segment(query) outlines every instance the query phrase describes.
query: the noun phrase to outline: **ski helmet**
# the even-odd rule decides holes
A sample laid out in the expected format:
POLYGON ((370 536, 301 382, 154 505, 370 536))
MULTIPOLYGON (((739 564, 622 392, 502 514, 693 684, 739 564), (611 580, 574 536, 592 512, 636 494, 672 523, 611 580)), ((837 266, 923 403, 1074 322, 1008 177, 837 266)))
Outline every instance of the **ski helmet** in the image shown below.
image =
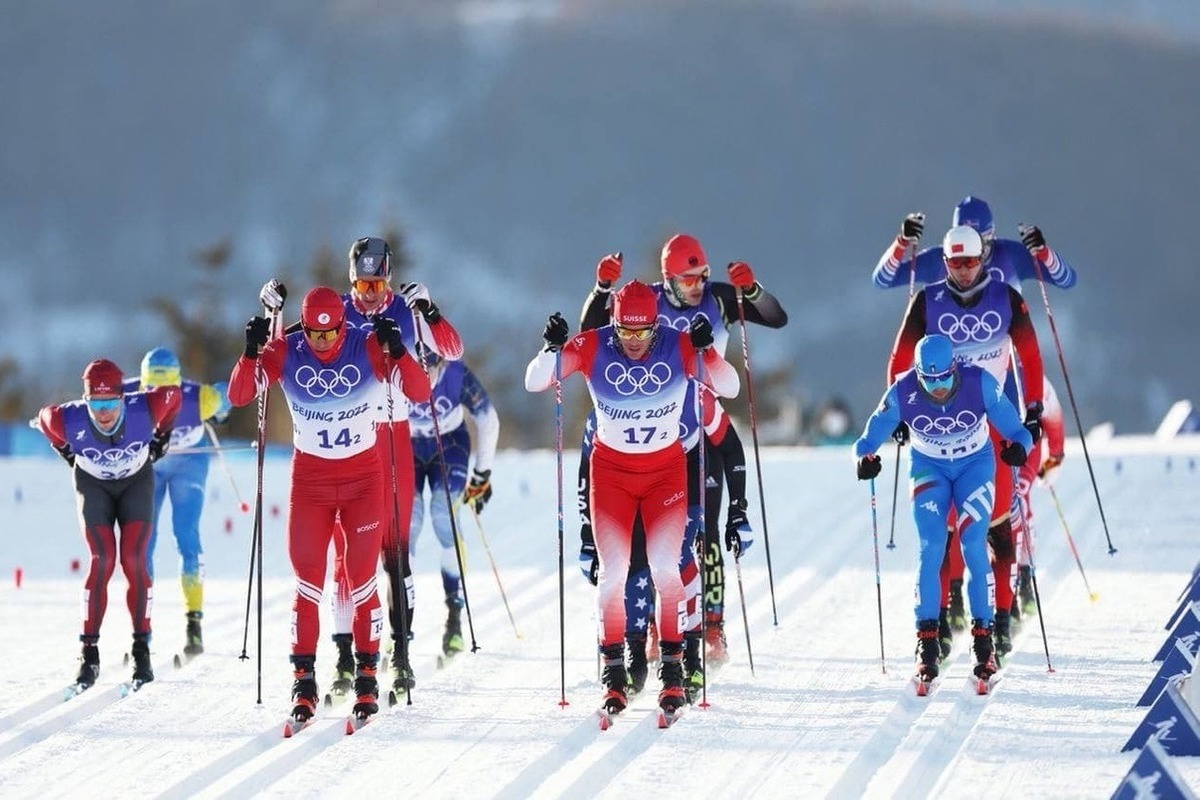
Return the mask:
POLYGON ((351 281, 360 280, 391 279, 392 252, 388 243, 384 239, 373 237, 362 237, 355 241, 349 251, 349 277, 351 281))
POLYGON ((978 232, 973 228, 967 225, 957 225, 947 232, 942 242, 943 258, 947 260, 962 258, 982 258, 982 240, 978 232))
POLYGON ((98 359, 90 362, 86 367, 82 375, 85 396, 106 395, 121 395, 123 391, 122 387, 123 375, 119 367, 112 361, 105 359, 98 359))
POLYGON ((649 286, 637 280, 632 280, 619 290, 613 297, 612 316, 613 322, 620 327, 642 328, 657 324, 657 295, 649 286))
POLYGON ((952 341, 943 334, 930 334, 921 338, 916 346, 914 359, 919 382, 928 391, 947 390, 952 387, 955 369, 952 341))
POLYGON ((318 286, 309 291, 303 299, 301 310, 301 321, 304 328, 311 330, 327 330, 341 327, 344 322, 345 312, 343 302, 340 295, 330 287, 318 286))
POLYGON ((661 254, 661 273, 664 281, 699 268, 708 268, 708 262, 705 254, 699 242, 694 237, 684 234, 677 234, 669 239, 663 247, 661 254))
POLYGON ((956 205, 952 219, 952 226, 968 225, 979 233, 981 237, 994 236, 994 222, 992 212, 987 202, 974 196, 967 196, 956 205))
POLYGON ((159 347, 153 349, 146 353, 141 363, 141 371, 140 378, 143 389, 166 385, 177 386, 181 384, 181 367, 179 359, 169 348, 159 347))

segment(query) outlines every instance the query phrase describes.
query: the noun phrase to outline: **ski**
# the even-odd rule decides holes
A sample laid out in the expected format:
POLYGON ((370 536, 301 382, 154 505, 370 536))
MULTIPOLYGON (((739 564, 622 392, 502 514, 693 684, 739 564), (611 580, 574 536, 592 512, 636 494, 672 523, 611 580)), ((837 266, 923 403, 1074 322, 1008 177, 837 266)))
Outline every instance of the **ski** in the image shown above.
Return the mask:
POLYGON ((658 729, 666 729, 670 727, 683 715, 685 706, 681 706, 674 709, 666 709, 660 708, 658 711, 658 729))
POLYGON ((91 688, 93 684, 75 682, 65 688, 63 696, 64 702, 74 698, 91 688))
POLYGON ((912 682, 915 693, 917 697, 926 697, 932 694, 940 684, 940 678, 933 678, 927 679, 922 676, 918 675, 913 677, 912 682))
POLYGON ((620 715, 621 711, 611 711, 603 706, 596 710, 596 714, 600 731, 607 731, 614 725, 616 718, 620 715))
POLYGON ((125 697, 132 693, 140 691, 149 681, 145 681, 138 679, 123 682, 118 685, 118 691, 121 697, 125 697))
POLYGON ((316 717, 302 717, 293 715, 285 721, 282 733, 284 738, 291 738, 296 734, 308 727, 316 717))
POLYGON ((343 702, 349 695, 353 688, 351 681, 335 680, 331 686, 330 691, 325 694, 324 701, 325 708, 331 708, 343 702))
POLYGON ((990 695, 999 681, 1000 677, 999 673, 994 673, 986 677, 980 677, 972 676, 970 680, 976 694, 982 696, 990 695))
POLYGON ((455 651, 453 652, 440 654, 437 656, 436 665, 439 670, 446 668, 456 661, 461 651, 455 651))
POLYGON ((345 731, 346 735, 352 735, 357 731, 364 727, 374 718, 374 714, 368 714, 364 712, 355 712, 346 719, 345 731))
POLYGON ((187 665, 198 656, 202 653, 189 654, 185 652, 176 653, 173 658, 173 665, 176 669, 180 669, 187 665))

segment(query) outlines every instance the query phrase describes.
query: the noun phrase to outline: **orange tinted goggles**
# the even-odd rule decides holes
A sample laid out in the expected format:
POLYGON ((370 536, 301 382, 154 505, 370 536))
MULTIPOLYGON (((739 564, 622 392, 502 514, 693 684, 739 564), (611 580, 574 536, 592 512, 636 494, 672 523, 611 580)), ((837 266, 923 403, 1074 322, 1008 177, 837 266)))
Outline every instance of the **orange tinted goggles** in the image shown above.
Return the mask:
POLYGON ((692 288, 707 282, 710 276, 710 270, 706 267, 701 273, 690 275, 682 275, 676 276, 672 279, 679 286, 685 288, 692 288))
POLYGON ((319 341, 328 341, 336 338, 341 329, 340 325, 334 328, 318 330, 318 329, 305 328, 305 333, 308 338, 319 341))
POLYGON ((353 281, 353 288, 360 294, 366 294, 371 292, 380 293, 385 292, 387 285, 387 281, 383 279, 357 279, 353 281))
POLYGON ((635 329, 618 326, 614 326, 618 337, 624 340, 646 341, 654 334, 654 327, 641 328, 635 329))

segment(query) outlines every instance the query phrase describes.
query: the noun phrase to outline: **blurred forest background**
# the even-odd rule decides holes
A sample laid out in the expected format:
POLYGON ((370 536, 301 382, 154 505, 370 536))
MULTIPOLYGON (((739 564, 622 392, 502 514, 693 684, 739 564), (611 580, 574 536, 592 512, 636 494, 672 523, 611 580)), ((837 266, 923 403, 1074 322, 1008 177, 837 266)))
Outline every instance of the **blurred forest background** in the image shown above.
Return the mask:
MULTIPOLYGON (((553 399, 524 393, 521 380, 547 314, 558 309, 575 321, 601 255, 623 249, 628 277, 655 278, 661 241, 680 230, 701 238, 718 279, 729 261, 747 260, 792 316, 784 330, 748 329, 758 418, 764 442, 812 442, 819 411, 840 398, 859 427, 876 402, 907 293, 874 289, 869 273, 909 210, 930 214, 926 245, 939 241, 957 199, 972 193, 991 202, 1000 235, 1015 239, 1018 222, 1035 222, 1081 276, 1076 289, 1047 291, 1084 427, 1110 420, 1120 432, 1150 431, 1175 399, 1200 399, 1192 228, 1200 179, 1200 5, 1165 2, 892 2, 547 0, 439 3, 299 0, 208 4, 48 1, 7 5, 0 31, 0 143, 0 312, 16 334, 0 342, 0 420, 23 421, 42 405, 79 396, 79 372, 91 357, 109 356, 133 373, 146 349, 176 347, 191 378, 226 379, 262 282, 278 276, 292 288, 291 320, 304 290, 319 282, 346 290, 346 250, 358 235, 385 235, 405 258, 401 278, 424 282, 467 343, 467 359, 499 406, 504 447, 549 446, 553 441, 553 399)), ((1052 380, 1067 399, 1040 291, 1026 288, 1052 380)), ((573 427, 587 404, 581 381, 566 394, 573 427)), ((232 416, 233 431, 250 435, 253 409, 232 416)), ((272 418, 272 439, 288 439, 287 419, 272 418)), ((740 331, 733 330, 728 355, 740 361, 740 331)), ((745 421, 745 392, 731 408, 745 421)))

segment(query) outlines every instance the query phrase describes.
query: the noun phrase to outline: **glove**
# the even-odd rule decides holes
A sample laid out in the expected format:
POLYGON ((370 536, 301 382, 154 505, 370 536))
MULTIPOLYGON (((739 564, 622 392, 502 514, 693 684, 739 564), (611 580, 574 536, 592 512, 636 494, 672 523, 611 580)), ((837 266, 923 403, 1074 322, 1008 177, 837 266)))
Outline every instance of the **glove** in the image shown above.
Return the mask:
POLYGON ((248 321, 245 327, 245 347, 244 354, 247 358, 256 359, 262 346, 266 344, 269 338, 271 324, 270 320, 264 317, 255 316, 248 321))
POLYGON ((746 515, 747 503, 745 499, 730 502, 727 514, 725 532, 725 541, 726 549, 738 558, 751 547, 753 540, 751 535, 752 531, 746 515))
POLYGON ((1009 442, 1002 447, 1000 455, 1002 461, 1012 467, 1019 467, 1023 466, 1027 458, 1027 453, 1024 447, 1018 442, 1009 442))
POLYGON ((1043 410, 1043 406, 1039 401, 1031 404, 1027 407, 1024 422, 1024 426, 1031 436, 1034 445, 1037 445, 1041 438, 1042 434, 1042 428, 1040 420, 1043 410))
POLYGON ((1019 230, 1022 243, 1031 254, 1036 254, 1036 252, 1046 247, 1046 242, 1043 234, 1037 226, 1031 225, 1022 225, 1019 230))
POLYGON ((167 452, 170 444, 171 430, 160 430, 155 432, 148 444, 150 463, 158 462, 167 452))
POLYGON ((73 467, 75 463, 75 456, 69 445, 64 443, 63 445, 54 447, 55 451, 67 462, 69 466, 73 467))
POLYGON ((925 220, 925 214, 922 212, 917 212, 906 215, 901 226, 899 238, 908 245, 912 245, 917 243, 922 235, 924 230, 925 220))
POLYGON ((737 288, 747 291, 753 288, 756 282, 754 275, 749 265, 744 262, 732 262, 727 267, 730 282, 737 288))
POLYGON ((690 341, 697 351, 704 351, 713 345, 714 339, 712 326, 707 317, 698 314, 692 321, 690 325, 689 332, 690 341))
POLYGON ((285 286, 276 279, 272 279, 263 285, 260 291, 259 298, 261 304, 269 313, 278 313, 282 311, 287 295, 287 290, 285 286))
POLYGON ((858 460, 856 471, 858 480, 869 480, 873 479, 879 475, 882 469, 881 458, 876 455, 865 455, 858 460))
POLYGON ((900 447, 908 444, 910 437, 910 432, 906 423, 901 421, 894 430, 891 435, 891 437, 900 447))
POLYGON ((594 586, 598 586, 598 575, 599 565, 597 552, 594 543, 582 543, 579 558, 580 568, 585 578, 594 586))
POLYGON ((549 317, 543 332, 543 339, 548 350, 555 352, 561 350, 566 343, 568 338, 569 329, 566 321, 558 311, 549 317))
POLYGON ((613 284, 621 278, 623 255, 620 251, 614 254, 607 255, 600 260, 597 266, 597 287, 602 290, 610 290, 613 284))
POLYGON ((399 359, 405 354, 406 350, 397 324, 391 319, 382 315, 376 315, 372 320, 372 325, 379 344, 387 350, 389 356, 393 359, 399 359))
POLYGON ((464 491, 463 498, 463 504, 472 507, 476 513, 480 513, 492 496, 492 489, 490 485, 490 478, 491 470, 481 471, 477 469, 473 471, 468 485, 464 491))
POLYGON ((1063 454, 1053 455, 1048 456, 1041 466, 1038 471, 1038 477, 1045 479, 1048 474, 1053 470, 1057 468, 1061 465, 1063 458, 1063 454))
POLYGON ((422 283, 408 283, 401 286, 398 293, 409 309, 420 313, 427 323, 431 325, 439 321, 442 317, 437 306, 431 301, 428 290, 422 283))

